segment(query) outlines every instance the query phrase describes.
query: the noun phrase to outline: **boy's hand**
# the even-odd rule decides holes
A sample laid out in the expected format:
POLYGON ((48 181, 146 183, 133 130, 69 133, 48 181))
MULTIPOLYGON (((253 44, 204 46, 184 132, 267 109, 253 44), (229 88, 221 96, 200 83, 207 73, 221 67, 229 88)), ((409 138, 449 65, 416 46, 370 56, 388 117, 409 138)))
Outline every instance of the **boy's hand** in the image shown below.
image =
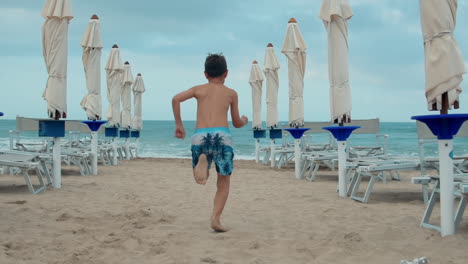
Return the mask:
POLYGON ((244 123, 244 127, 248 122, 248 118, 244 115, 243 116, 242 114, 241 119, 244 123))
POLYGON ((182 126, 177 126, 175 132, 175 137, 180 139, 184 139, 186 134, 185 131, 184 127, 182 126))

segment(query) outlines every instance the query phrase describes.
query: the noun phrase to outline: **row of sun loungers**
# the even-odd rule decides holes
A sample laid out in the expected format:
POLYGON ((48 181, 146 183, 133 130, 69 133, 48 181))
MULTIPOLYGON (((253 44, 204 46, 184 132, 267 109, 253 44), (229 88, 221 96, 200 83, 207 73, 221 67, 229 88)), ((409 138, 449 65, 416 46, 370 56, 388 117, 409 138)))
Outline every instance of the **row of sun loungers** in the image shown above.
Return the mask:
MULTIPOLYGON (((26 140, 21 137, 19 132, 15 131, 10 131, 10 149, 0 153, 0 167, 3 173, 18 175, 22 174, 28 188, 31 193, 36 194, 46 189, 47 184, 52 184, 52 161, 51 144, 46 140, 26 140), (37 178, 38 187, 34 187, 30 174, 33 171, 37 178)), ((92 155, 90 151, 90 139, 81 136, 80 132, 70 132, 66 141, 61 144, 61 155, 62 163, 71 166, 78 168, 82 176, 87 176, 92 174, 91 162, 92 160, 92 155)), ((114 153, 114 145, 116 148, 116 155, 118 160, 130 159, 136 156, 135 154, 137 147, 136 143, 108 141, 104 138, 99 142, 98 151, 98 163, 105 165, 112 165, 114 153)))
MULTIPOLYGON (((353 200, 365 203, 369 202, 375 185, 379 181, 386 183, 387 179, 400 180, 400 170, 420 170, 421 176, 412 177, 411 182, 415 184, 421 184, 422 193, 421 198, 426 206, 426 210, 421 222, 421 226, 432 228, 440 231, 440 227, 429 223, 430 218, 435 205, 439 198, 439 163, 438 158, 432 157, 426 157, 424 151, 426 146, 438 142, 424 123, 417 122, 419 157, 410 157, 389 155, 387 144, 388 136, 378 134, 378 124, 376 129, 364 129, 366 133, 373 134, 384 143, 373 146, 350 146, 348 150, 347 170, 348 186, 347 194, 353 200), (364 178, 368 180, 365 189, 360 188, 364 178)), ((307 135, 301 139, 302 155, 301 173, 302 177, 310 181, 315 181, 320 168, 336 170, 338 157, 336 146, 334 142, 317 145, 308 144, 307 135)), ((455 188, 454 196, 459 199, 455 219, 455 227, 460 224, 468 199, 468 157, 462 156, 453 158, 455 180, 454 184, 455 188)), ((294 160, 294 146, 284 138, 289 136, 284 133, 282 144, 275 147, 273 156, 270 146, 262 148, 265 153, 264 164, 271 163, 271 159, 278 159, 274 162, 279 169, 294 160)), ((468 137, 468 125, 463 125, 456 137, 468 137)), ((316 126, 326 126, 320 122, 315 125, 306 123, 305 127, 315 127, 311 130, 320 131, 316 126)), ((375 123, 370 126, 375 128, 378 120, 370 121, 375 123)), ((365 122, 360 125, 366 126, 365 122)))

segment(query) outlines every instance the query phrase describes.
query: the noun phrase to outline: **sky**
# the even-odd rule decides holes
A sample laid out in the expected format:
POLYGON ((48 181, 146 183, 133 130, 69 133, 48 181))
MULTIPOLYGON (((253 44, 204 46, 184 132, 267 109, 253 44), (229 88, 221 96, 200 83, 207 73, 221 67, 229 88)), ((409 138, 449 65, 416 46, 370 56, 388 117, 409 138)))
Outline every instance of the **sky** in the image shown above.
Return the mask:
MULTIPOLYGON (((208 53, 222 52, 227 58, 229 74, 225 84, 238 92, 240 113, 252 119, 251 87, 248 82, 252 60, 258 60, 262 69, 267 43, 273 44, 281 66, 279 73, 280 82, 278 106, 280 120, 288 121, 288 91, 287 60, 280 50, 284 40, 288 20, 292 17, 296 18, 307 45, 307 61, 304 90, 304 109, 306 121, 326 121, 330 120, 328 68, 327 33, 318 16, 321 0, 238 0, 234 1, 202 0, 193 1, 185 0, 162 1, 158 0, 71 0, 74 16, 69 25, 68 89, 67 93, 68 119, 86 119, 85 113, 79 105, 86 92, 85 77, 81 58, 82 52, 80 42, 90 17, 93 13, 99 16, 104 47, 101 64, 103 68, 113 43, 119 45, 123 61, 130 61, 134 75, 141 72, 147 89, 143 96, 143 120, 173 120, 171 100, 174 95, 195 85, 205 83, 204 70, 204 60, 208 53)), ((349 35, 349 70, 353 109, 352 119, 380 118, 384 122, 410 122, 410 116, 428 114, 425 97, 424 50, 421 31, 418 0, 349 0, 354 14, 348 23, 349 35)), ((2 84, 0 110, 5 113, 4 119, 14 119, 16 115, 41 118, 47 117, 47 106, 42 96, 48 77, 42 54, 41 30, 44 20, 40 15, 44 0, 0 0, 0 79, 2 84)), ((468 1, 460 0, 458 4, 456 35, 468 70, 468 1)), ((182 102, 182 120, 196 120, 196 100, 182 102)), ((460 97, 460 109, 450 113, 468 112, 468 80, 462 83, 463 92, 460 97)), ((105 72, 102 68, 102 82, 103 114, 107 108, 105 72)), ((263 121, 266 117, 266 104, 263 98, 263 121)), ((266 89, 265 83, 263 89, 265 99, 266 89)))

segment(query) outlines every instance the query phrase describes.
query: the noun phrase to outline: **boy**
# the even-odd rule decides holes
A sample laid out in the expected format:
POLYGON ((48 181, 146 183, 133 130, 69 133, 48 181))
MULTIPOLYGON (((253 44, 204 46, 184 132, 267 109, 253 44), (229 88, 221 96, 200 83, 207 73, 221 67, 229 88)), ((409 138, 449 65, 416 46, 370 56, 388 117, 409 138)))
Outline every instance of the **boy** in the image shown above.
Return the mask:
POLYGON ((217 181, 217 191, 214 200, 214 206, 211 218, 211 228, 219 233, 228 231, 221 225, 220 218, 229 194, 230 178, 233 168, 233 156, 232 139, 228 126, 227 114, 230 107, 233 127, 240 128, 247 124, 248 120, 245 116, 240 117, 238 107, 238 95, 234 90, 225 86, 224 83, 228 73, 226 60, 222 54, 209 54, 205 62, 205 76, 208 80, 208 83, 194 87, 178 94, 173 98, 172 103, 176 125, 175 136, 182 139, 185 138, 185 131, 180 114, 180 103, 193 97, 197 99, 197 113, 196 130, 191 138, 192 164, 195 181, 199 184, 206 184, 209 174, 209 170, 213 161, 218 174, 217 181))

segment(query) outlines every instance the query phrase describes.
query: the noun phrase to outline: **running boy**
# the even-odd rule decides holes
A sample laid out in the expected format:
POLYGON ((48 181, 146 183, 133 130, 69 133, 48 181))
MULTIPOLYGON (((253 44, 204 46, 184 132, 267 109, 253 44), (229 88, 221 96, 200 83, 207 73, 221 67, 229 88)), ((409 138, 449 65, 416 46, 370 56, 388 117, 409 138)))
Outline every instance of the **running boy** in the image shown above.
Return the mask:
POLYGON ((233 160, 234 154, 231 134, 230 134, 227 116, 229 108, 231 109, 231 115, 233 127, 240 128, 247 124, 248 120, 245 116, 240 117, 238 107, 238 95, 234 90, 225 86, 224 83, 228 73, 226 60, 224 56, 220 54, 209 54, 205 62, 205 76, 208 80, 208 83, 193 87, 174 96, 172 103, 176 125, 175 136, 182 139, 185 138, 185 130, 181 119, 180 110, 180 103, 188 99, 193 98, 197 98, 197 113, 196 130, 191 138, 192 164, 195 181, 199 184, 206 184, 209 174, 209 170, 213 161, 218 174, 217 181, 217 191, 214 200, 214 206, 211 218, 211 228, 218 232, 223 232, 228 231, 221 225, 220 218, 229 194, 230 178, 233 168, 233 160))

